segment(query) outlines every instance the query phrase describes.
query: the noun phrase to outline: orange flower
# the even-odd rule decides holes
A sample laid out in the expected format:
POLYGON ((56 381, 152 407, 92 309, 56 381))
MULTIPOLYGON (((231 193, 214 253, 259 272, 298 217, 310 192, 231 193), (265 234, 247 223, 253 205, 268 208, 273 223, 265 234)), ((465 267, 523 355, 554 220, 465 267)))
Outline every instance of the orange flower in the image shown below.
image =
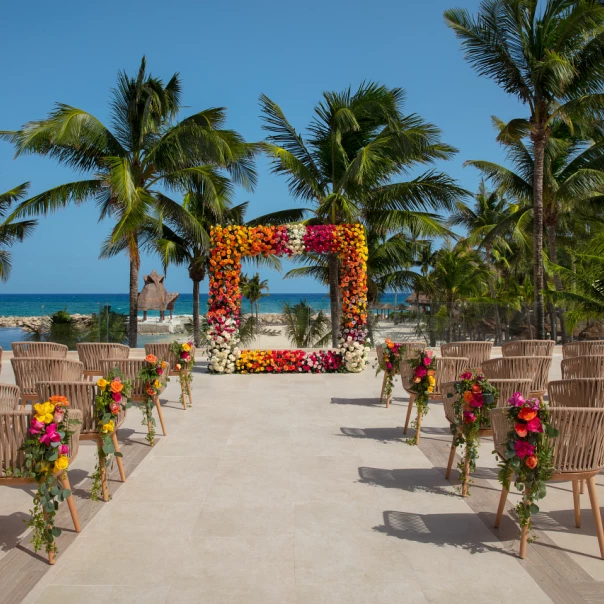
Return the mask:
POLYGON ((155 355, 151 354, 150 354, 145 357, 145 361, 149 363, 155 363, 157 362, 157 358, 155 355))
POLYGON ((123 383, 117 381, 113 381, 110 385, 111 391, 115 393, 120 393, 123 389, 124 386, 123 383))
POLYGON ((49 397, 49 402, 56 406, 65 407, 69 406, 69 402, 65 396, 56 395, 54 396, 49 397))
POLYGON ((153 396, 155 395, 155 391, 150 387, 148 387, 147 390, 147 394, 151 396, 153 396))
POLYGON ((473 384, 471 388, 472 390, 472 392, 477 393, 482 392, 482 390, 481 386, 477 384, 473 384))
POLYGON ((514 427, 515 430, 519 437, 523 438, 527 436, 528 432, 528 430, 526 424, 518 423, 516 423, 514 427))
POLYGON ((433 376, 435 375, 435 371, 430 369, 430 370, 427 371, 427 375, 429 376, 433 376))
POLYGON ((533 455, 526 458, 525 461, 526 466, 530 468, 530 469, 534 469, 537 466, 538 462, 538 458, 533 455))
POLYGON ((464 401, 468 403, 473 400, 473 395, 471 391, 465 391, 464 394, 464 401))
POLYGON ((531 409, 526 407, 523 407, 518 414, 518 417, 523 420, 528 422, 529 421, 537 416, 537 411, 531 409))

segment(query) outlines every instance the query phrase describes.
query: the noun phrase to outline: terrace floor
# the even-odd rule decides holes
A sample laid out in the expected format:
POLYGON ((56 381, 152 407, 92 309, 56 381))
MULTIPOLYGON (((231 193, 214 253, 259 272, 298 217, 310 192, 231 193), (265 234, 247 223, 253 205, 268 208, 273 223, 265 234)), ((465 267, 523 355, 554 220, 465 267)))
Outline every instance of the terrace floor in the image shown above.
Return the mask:
MULTIPOLYGON (((472 496, 464 500, 456 494, 456 473, 450 482, 443 478, 450 438, 441 405, 432 402, 419 447, 408 446, 402 433, 407 399, 398 381, 389 410, 378 402, 381 380, 370 367, 361 375, 210 376, 199 367, 193 383, 194 407, 186 412, 178 405, 178 384, 174 379, 162 397, 168 437, 159 436, 154 449, 145 446, 139 411, 133 408, 120 435, 129 479, 122 485, 112 473, 112 502, 90 502, 88 474, 94 466, 94 445, 84 442, 70 472, 84 531, 75 536, 65 508, 56 517, 64 532, 56 565, 51 567, 30 551, 28 536, 20 539, 31 502, 31 491, 3 488, 0 497, 0 602, 95 603, 110 600, 117 602, 243 604, 391 604, 395 602, 572 602, 604 603, 604 563, 600 557, 587 495, 582 496, 583 528, 575 529, 570 482, 551 485, 536 522, 538 539, 523 562, 518 557, 517 527, 510 513, 517 496, 512 493, 501 530, 491 529, 500 491, 491 441, 483 440, 472 496)), ((5 360, 1 380, 13 382, 9 361, 5 360)), ((551 379, 559 376, 560 354, 555 354, 551 379)), ((599 496, 604 503, 604 479, 598 478, 599 496)))

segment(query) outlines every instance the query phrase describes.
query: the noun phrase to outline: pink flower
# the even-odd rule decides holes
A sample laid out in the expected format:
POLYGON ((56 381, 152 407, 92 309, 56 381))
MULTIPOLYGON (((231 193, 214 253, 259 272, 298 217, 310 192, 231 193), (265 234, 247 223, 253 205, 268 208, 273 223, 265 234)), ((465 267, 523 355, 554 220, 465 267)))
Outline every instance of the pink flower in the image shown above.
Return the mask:
POLYGON ((121 408, 119 402, 114 402, 109 404, 109 409, 112 415, 118 415, 121 408))
POLYGON ((482 393, 474 393, 472 399, 469 403, 471 407, 477 408, 481 408, 484 404, 484 399, 482 393))
POLYGON ((531 432, 541 432, 543 431, 543 427, 541 421, 538 417, 534 417, 534 418, 528 421, 526 425, 528 431, 531 432))
POLYGON ((163 370, 160 368, 158 368, 157 371, 158 375, 162 375, 163 374, 163 370))
POLYGON ((40 422, 34 417, 32 420, 31 425, 29 430, 31 434, 39 434, 45 429, 45 425, 44 422, 40 422))
POLYGON ((122 399, 122 394, 117 392, 113 392, 112 394, 112 398, 116 403, 120 403, 122 399))
POLYGON ((432 359, 431 358, 426 356, 425 358, 424 356, 423 363, 425 367, 431 366, 430 365, 432 361, 432 359))
POLYGON ((468 380, 472 379, 473 376, 472 372, 465 372, 461 374, 460 379, 463 380, 468 380))
POLYGON ((534 445, 532 445, 526 441, 521 440, 517 440, 514 445, 516 456, 522 459, 528 456, 533 456, 535 449, 534 445))
POLYGON ((425 351, 426 357, 431 358, 433 357, 434 353, 432 350, 427 350, 425 351))
POLYGON ((526 401, 523 396, 520 392, 515 392, 512 396, 512 397, 508 399, 508 403, 510 406, 521 407, 524 405, 526 401))
POLYGON ((468 411, 464 411, 463 415, 463 419, 464 423, 472 423, 476 421, 476 415, 473 413, 468 411))
POLYGON ((426 368, 422 366, 417 366, 414 371, 416 377, 422 378, 426 376, 427 372, 426 368))
POLYGON ((113 381, 116 382, 121 382, 121 378, 118 376, 117 376, 113 378, 113 381))
POLYGON ((387 364, 386 362, 386 366, 388 370, 391 370, 393 367, 392 363, 388 362, 387 364))
POLYGON ((60 407, 56 407, 55 410, 53 417, 53 421, 57 424, 61 423, 64 419, 65 409, 60 407))
POLYGON ((52 442, 58 442, 61 440, 61 436, 56 432, 56 424, 51 422, 46 428, 46 432, 40 437, 39 442, 46 445, 50 446, 52 442))
POLYGON ((69 453, 69 449, 68 445, 64 444, 63 444, 58 447, 59 451, 59 455, 68 455, 69 453))

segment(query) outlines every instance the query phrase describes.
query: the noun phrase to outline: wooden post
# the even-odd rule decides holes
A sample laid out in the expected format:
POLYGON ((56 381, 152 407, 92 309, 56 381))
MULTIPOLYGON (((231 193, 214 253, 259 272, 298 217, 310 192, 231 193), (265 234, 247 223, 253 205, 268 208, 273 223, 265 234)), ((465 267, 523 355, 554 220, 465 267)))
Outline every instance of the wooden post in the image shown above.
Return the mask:
POLYGON ((183 404, 183 405, 185 412, 187 409, 187 403, 186 399, 185 386, 183 385, 182 378, 182 373, 181 376, 179 376, 181 384, 181 393, 183 404))
POLYGON ((102 496, 104 502, 108 502, 109 498, 107 482, 106 461, 105 456, 99 456, 99 460, 101 475, 102 496))
POLYGON ((417 419, 417 425, 416 436, 415 438, 416 444, 419 444, 421 433, 421 429, 422 415, 421 411, 418 410, 417 419))
POLYGON ((455 440, 456 436, 453 436, 453 440, 450 448, 450 452, 446 471, 445 476, 446 480, 450 478, 451 471, 456 451, 455 440))
POLYGON ((70 491, 70 495, 67 499, 67 503, 73 522, 75 531, 78 533, 81 532, 81 528, 78 515, 73 496, 67 474, 68 473, 64 472, 59 476, 64 489, 68 489, 70 491))
POLYGON ((519 553, 521 559, 525 559, 526 555, 526 551, 528 542, 528 526, 523 526, 521 530, 520 552, 519 553))
POLYGON ((417 396, 413 393, 412 392, 409 396, 409 401, 406 419, 404 428, 403 433, 406 434, 407 432, 410 419, 414 404, 416 397, 417 396))
MULTIPOLYGON (((51 551, 48 552, 48 561, 50 565, 54 565, 56 561, 56 559, 55 552, 51 550, 51 551)), ((48 522, 48 514, 44 509, 43 513, 45 524, 47 529, 50 528, 48 522)))
POLYGON ((190 403, 190 404, 192 408, 193 402, 191 391, 190 382, 187 382, 187 390, 190 403))
POLYGON ((462 497, 466 497, 468 493, 469 476, 470 468, 470 455, 468 445, 466 442, 465 454, 464 467, 464 480, 462 484, 462 491, 461 493, 462 497))
POLYGON ((155 402, 158 413, 163 433, 165 437, 167 435, 164 422, 163 415, 160 403, 159 396, 155 396, 155 402))
POLYGON ((601 557, 604 559, 604 532, 596 488, 595 476, 592 476, 587 479, 587 486, 595 525, 601 557))
POLYGON ((579 480, 572 480, 573 499, 575 516, 575 523, 577 528, 581 528, 581 510, 580 505, 579 480))
POLYGON ((494 527, 497 528, 500 526, 501 519, 505 508, 506 500, 507 502, 508 491, 509 490, 502 486, 502 490, 495 520, 494 527))
MULTIPOLYGON (((126 478, 122 458, 116 455, 116 461, 120 475, 121 481, 126 483, 126 478)), ((116 432, 114 431, 111 435, 111 437, 114 447, 116 453, 119 453, 119 445, 116 432)))

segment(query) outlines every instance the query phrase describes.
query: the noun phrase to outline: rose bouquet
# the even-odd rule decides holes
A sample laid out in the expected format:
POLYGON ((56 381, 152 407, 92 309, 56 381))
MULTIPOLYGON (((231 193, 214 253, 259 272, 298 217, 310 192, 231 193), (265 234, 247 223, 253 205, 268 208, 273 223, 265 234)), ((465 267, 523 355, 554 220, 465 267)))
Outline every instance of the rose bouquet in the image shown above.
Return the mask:
POLYGON ((415 357, 408 359, 408 361, 413 370, 409 390, 416 395, 415 403, 417 407, 418 414, 412 425, 416 430, 416 436, 412 439, 407 440, 408 444, 414 445, 418 443, 421 426, 422 417, 428 413, 429 407, 430 394, 434 392, 436 383, 435 372, 432 368, 433 358, 433 351, 429 350, 425 350, 418 353, 415 357))
POLYGON ((167 363, 158 359, 155 355, 150 354, 145 357, 145 364, 136 377, 145 383, 145 389, 146 397, 142 407, 143 415, 142 425, 147 425, 148 429, 148 433, 146 439, 149 442, 150 446, 154 446, 155 430, 156 423, 153 414, 153 407, 159 394, 162 392, 169 378, 167 375, 167 363))
POLYGON ((455 382, 455 390, 458 396, 453 403, 455 422, 451 424, 451 430, 454 438, 453 445, 457 447, 465 444, 465 453, 458 466, 462 485, 462 496, 468 495, 469 477, 470 473, 476 471, 476 461, 478 457, 479 433, 481 429, 486 429, 490 427, 490 410, 495 407, 498 390, 488 382, 487 378, 482 374, 477 374, 467 371, 461 375, 459 381, 455 382))
POLYGON ((118 371, 113 368, 107 377, 100 378, 97 382, 98 391, 95 400, 95 418, 99 434, 99 445, 97 449, 97 464, 92 479, 91 499, 96 501, 103 490, 103 498, 106 502, 110 498, 106 490, 106 468, 111 464, 113 457, 122 457, 122 454, 115 449, 116 437, 115 431, 119 414, 130 407, 131 385, 129 381, 123 381, 118 371))
POLYGON ((55 538, 61 535, 61 530, 53 525, 58 504, 71 496, 71 491, 63 486, 65 472, 69 465, 69 443, 73 431, 70 427, 77 421, 69 419, 69 401, 63 396, 51 396, 48 401, 34 405, 35 414, 31 420, 28 436, 22 448, 25 458, 24 469, 16 470, 11 474, 16 477, 28 478, 36 481, 38 485, 33 501, 34 505, 27 526, 33 530, 32 540, 35 552, 43 548, 49 553, 57 553, 55 538))
POLYGON ((394 378, 400 366, 403 356, 405 348, 402 344, 394 342, 387 337, 382 348, 382 359, 377 363, 376 375, 383 371, 385 372, 384 379, 384 383, 382 391, 382 401, 385 397, 388 402, 389 401, 393 390, 394 378))
POLYGON ((499 480, 505 488, 509 490, 511 479, 515 474, 515 487, 524 494, 522 501, 515 507, 521 527, 527 530, 531 528, 531 514, 540 511, 535 502, 546 495, 546 481, 552 476, 553 470, 552 464, 553 446, 551 439, 558 436, 558 431, 550 425, 548 408, 538 398, 526 399, 519 393, 515 393, 508 401, 507 416, 514 426, 507 434, 506 450, 499 471, 499 480))
POLYGON ((174 355, 178 358, 178 362, 174 368, 178 373, 181 390, 180 401, 185 409, 189 406, 192 406, 191 385, 193 374, 193 367, 195 363, 193 342, 180 343, 176 341, 172 343, 171 349, 174 355), (188 405, 186 398, 188 395, 188 405))

